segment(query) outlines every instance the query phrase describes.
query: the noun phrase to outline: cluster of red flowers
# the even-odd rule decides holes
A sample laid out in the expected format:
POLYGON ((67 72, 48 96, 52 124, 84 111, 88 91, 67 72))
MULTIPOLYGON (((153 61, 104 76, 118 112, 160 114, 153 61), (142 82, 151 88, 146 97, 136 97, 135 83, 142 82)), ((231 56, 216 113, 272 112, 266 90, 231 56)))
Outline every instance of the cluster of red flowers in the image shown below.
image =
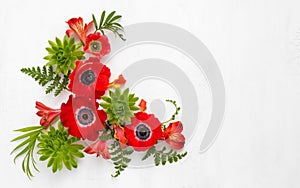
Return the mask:
POLYGON ((101 58, 110 52, 110 45, 107 37, 99 32, 88 34, 89 30, 93 25, 93 21, 85 25, 81 17, 71 19, 67 22, 70 28, 66 32, 69 37, 77 37, 83 45, 84 52, 91 56, 86 60, 78 60, 75 68, 69 77, 70 81, 68 87, 73 94, 69 96, 68 102, 62 104, 60 109, 52 109, 39 102, 36 103, 36 108, 40 111, 36 114, 41 117, 40 124, 47 127, 51 125, 55 118, 59 115, 63 126, 68 128, 68 133, 73 136, 86 140, 85 139, 95 142, 85 149, 86 153, 99 155, 108 160, 110 156, 107 142, 99 139, 106 126, 111 126, 114 134, 114 138, 118 140, 122 148, 131 146, 137 151, 144 151, 156 144, 158 140, 165 140, 170 147, 177 150, 181 149, 184 145, 185 139, 181 132, 183 129, 181 122, 172 122, 167 128, 163 130, 161 122, 152 114, 145 113, 146 107, 146 102, 141 99, 140 106, 140 112, 135 113, 131 120, 130 124, 126 125, 107 125, 107 115, 104 111, 99 109, 99 105, 96 100, 101 98, 105 93, 108 88, 114 85, 121 85, 125 83, 125 79, 121 75, 111 83, 109 82, 111 74, 110 69, 105 65, 101 63, 101 58))

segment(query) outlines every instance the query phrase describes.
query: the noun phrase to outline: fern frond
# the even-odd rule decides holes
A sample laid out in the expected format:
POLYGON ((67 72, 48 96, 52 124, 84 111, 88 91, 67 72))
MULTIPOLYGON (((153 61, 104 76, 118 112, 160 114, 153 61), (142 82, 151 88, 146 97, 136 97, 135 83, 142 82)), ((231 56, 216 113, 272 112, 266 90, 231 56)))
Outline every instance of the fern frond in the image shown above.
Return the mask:
POLYGON ((153 156, 155 165, 157 166, 161 164, 164 165, 165 165, 167 161, 170 163, 177 162, 183 158, 187 155, 187 152, 182 153, 178 153, 178 152, 171 149, 167 152, 166 151, 166 147, 164 147, 160 150, 157 150, 155 146, 154 146, 147 150, 147 151, 145 155, 142 159, 143 160, 145 160, 151 156, 153 156))
POLYGON ((116 141, 111 145, 110 150, 111 160, 112 160, 115 167, 114 167, 116 171, 115 172, 115 173, 111 175, 111 176, 115 178, 119 176, 123 170, 124 171, 126 167, 127 169, 128 164, 131 160, 131 159, 127 157, 129 155, 133 153, 133 150, 127 149, 122 149, 119 142, 117 141, 116 141))
POLYGON ((45 86, 48 84, 49 84, 46 89, 46 94, 48 94, 54 91, 54 95, 57 96, 65 89, 67 89, 67 87, 69 80, 68 76, 69 76, 69 72, 68 75, 57 74, 54 71, 53 66, 44 66, 41 68, 42 67, 22 68, 21 71, 22 73, 26 74, 31 77, 36 81, 37 81, 39 85, 44 86, 45 86))

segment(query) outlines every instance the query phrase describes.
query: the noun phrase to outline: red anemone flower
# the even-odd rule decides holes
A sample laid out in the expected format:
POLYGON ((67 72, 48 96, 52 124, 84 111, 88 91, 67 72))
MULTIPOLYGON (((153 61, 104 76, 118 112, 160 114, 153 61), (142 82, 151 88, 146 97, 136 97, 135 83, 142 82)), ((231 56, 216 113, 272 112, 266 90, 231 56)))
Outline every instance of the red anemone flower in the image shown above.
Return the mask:
POLYGON ((83 62, 84 61, 77 61, 76 63, 76 67, 69 77, 70 79, 69 88, 72 92, 78 96, 82 96, 99 99, 104 94, 107 89, 109 85, 109 79, 111 75, 110 70, 107 66, 103 65, 98 59, 94 57, 90 57, 89 59, 83 62))
POLYGON ((128 145, 133 146, 133 148, 137 151, 144 151, 156 144, 157 140, 161 139, 162 137, 162 133, 161 124, 157 118, 152 114, 148 114, 143 112, 139 112, 135 114, 135 115, 131 120, 131 124, 127 125, 125 125, 124 129, 126 138, 127 137, 128 141, 128 145))
POLYGON ((84 47, 84 51, 87 53, 92 54, 100 58, 109 53, 110 51, 110 45, 108 39, 105 35, 101 35, 98 31, 97 33, 93 33, 88 35, 86 39, 86 44, 84 47))
POLYGON ((94 100, 82 97, 74 97, 70 94, 69 100, 61 105, 61 113, 60 118, 64 127, 67 127, 70 135, 80 138, 85 139, 91 140, 93 141, 97 139, 99 135, 99 131, 104 129, 104 122, 106 121, 107 117, 106 113, 102 110, 98 110, 99 104, 94 100))
POLYGON ((183 129, 182 123, 180 121, 176 121, 178 122, 170 123, 170 124, 164 131, 164 133, 163 133, 167 143, 171 146, 170 147, 176 150, 178 150, 182 149, 185 143, 185 138, 181 133, 183 129))
POLYGON ((107 143, 106 141, 98 140, 96 142, 86 148, 84 151, 85 152, 88 154, 94 154, 96 153, 98 158, 100 155, 105 159, 109 159, 111 158, 110 155, 108 148, 107 143))
POLYGON ((40 102, 36 101, 36 107, 39 111, 36 113, 40 118, 41 116, 40 125, 45 126, 45 128, 46 130, 61 112, 61 110, 59 109, 53 109, 47 106, 40 102))
POLYGON ((90 29, 93 24, 93 21, 89 22, 88 24, 84 24, 83 21, 84 20, 80 17, 78 18, 73 18, 67 21, 66 23, 69 25, 70 29, 66 31, 66 33, 70 38, 71 33, 73 33, 74 32, 79 38, 83 44, 85 44, 86 38, 87 33, 89 29, 90 29))

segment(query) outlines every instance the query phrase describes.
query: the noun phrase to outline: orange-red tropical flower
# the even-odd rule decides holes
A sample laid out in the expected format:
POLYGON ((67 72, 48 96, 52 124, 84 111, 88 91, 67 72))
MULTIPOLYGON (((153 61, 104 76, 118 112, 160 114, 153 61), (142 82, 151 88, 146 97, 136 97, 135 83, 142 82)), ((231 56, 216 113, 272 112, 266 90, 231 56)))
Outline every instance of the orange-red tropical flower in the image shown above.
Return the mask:
POLYGON ((98 158, 100 155, 105 159, 109 159, 111 158, 110 155, 108 148, 107 143, 106 141, 98 140, 96 142, 86 148, 84 151, 85 152, 89 154, 94 154, 96 153, 98 158))
POLYGON ((125 137, 124 128, 118 125, 114 125, 114 136, 117 140, 118 139, 122 149, 125 149, 123 148, 127 147, 127 138, 125 137))
POLYGON ((182 149, 185 143, 185 137, 180 133, 183 131, 183 127, 181 122, 179 121, 172 123, 165 129, 163 135, 164 133, 165 140, 170 146, 172 148, 176 150, 178 150, 182 149))
POLYGON ((67 21, 66 23, 69 25, 70 29, 67 30, 66 33, 69 37, 74 32, 79 38, 84 45, 86 41, 86 39, 87 33, 89 29, 90 29, 93 24, 93 21, 89 22, 88 24, 84 24, 83 21, 84 20, 80 17, 78 18, 73 18, 67 21))
POLYGON ((45 129, 47 129, 55 119, 61 112, 61 110, 59 109, 53 109, 47 106, 40 102, 36 101, 36 107, 39 111, 36 113, 40 118, 41 116, 40 125, 45 126, 45 129))

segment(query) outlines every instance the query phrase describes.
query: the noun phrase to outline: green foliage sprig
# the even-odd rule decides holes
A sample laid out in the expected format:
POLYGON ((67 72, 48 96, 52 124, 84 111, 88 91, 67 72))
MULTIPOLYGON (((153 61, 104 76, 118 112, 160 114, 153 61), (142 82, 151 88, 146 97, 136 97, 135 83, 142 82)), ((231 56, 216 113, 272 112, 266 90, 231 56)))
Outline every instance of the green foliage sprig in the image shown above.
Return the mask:
POLYGON ((52 66, 47 67, 45 66, 41 67, 23 68, 21 70, 22 73, 26 74, 34 79, 40 84, 38 85, 44 86, 47 84, 49 84, 46 89, 46 94, 48 94, 55 90, 54 95, 57 96, 65 89, 67 89, 67 84, 68 86, 69 80, 68 75, 64 75, 56 74, 54 71, 52 66))
POLYGON ((65 130, 60 121, 57 129, 51 126, 49 131, 43 131, 41 135, 38 139, 40 143, 36 146, 40 149, 36 152, 40 155, 40 161, 44 161, 48 160, 47 167, 52 167, 52 172, 56 172, 58 170, 62 170, 64 165, 69 171, 73 168, 77 168, 78 164, 77 163, 77 158, 83 158, 84 154, 80 151, 84 149, 84 146, 77 144, 73 144, 81 139, 74 137, 70 137, 66 129, 65 130))
POLYGON ((117 177, 122 173, 120 172, 124 171, 126 167, 127 169, 128 163, 132 160, 126 156, 133 154, 133 150, 131 149, 122 149, 119 142, 117 141, 113 141, 115 142, 111 145, 110 150, 111 159, 113 162, 115 170, 116 170, 114 174, 110 175, 113 177, 117 177))
POLYGON ((177 162, 183 158, 187 155, 187 152, 182 153, 178 153, 172 149, 171 149, 168 151, 166 151, 166 147, 164 147, 160 150, 157 150, 155 146, 154 146, 149 149, 148 149, 146 153, 142 159, 143 160, 145 160, 151 156, 155 157, 154 158, 154 161, 156 166, 161 165, 159 164, 165 165, 167 161, 170 163, 177 162))
POLYGON ((134 116, 133 111, 139 110, 139 108, 135 105, 136 101, 140 98, 137 97, 136 98, 134 94, 129 94, 129 90, 128 88, 123 91, 125 92, 122 92, 120 88, 116 88, 116 90, 115 91, 109 90, 109 97, 107 96, 102 96, 102 100, 105 101, 100 103, 100 104, 104 109, 108 116, 108 121, 112 124, 124 125, 126 123, 130 123, 130 118, 134 116))
POLYGON ((43 126, 31 126, 33 127, 28 127, 16 130, 14 131, 18 132, 25 133, 20 136, 17 137, 10 141, 12 142, 24 140, 24 141, 19 144, 19 145, 15 147, 11 153, 12 154, 21 149, 23 149, 15 156, 14 161, 15 162, 17 158, 22 157, 20 156, 25 155, 22 162, 22 168, 23 172, 27 175, 29 179, 33 176, 31 168, 33 167, 36 171, 38 171, 35 160, 33 154, 37 139, 38 139, 44 128, 43 126))
POLYGON ((124 29, 122 25, 118 23, 122 16, 120 15, 115 15, 116 11, 114 11, 108 14, 107 18, 106 15, 106 11, 103 11, 101 15, 99 25, 98 23, 93 13, 93 16, 92 14, 94 24, 96 29, 95 33, 96 32, 99 31, 103 34, 104 34, 104 30, 108 30, 113 32, 114 34, 118 36, 124 41, 126 40, 121 32, 124 32, 124 29))
POLYGON ((83 58, 84 52, 79 49, 83 45, 80 43, 76 44, 74 38, 69 38, 66 34, 62 40, 56 37, 55 42, 49 40, 48 42, 50 46, 45 49, 48 51, 48 55, 43 58, 48 61, 46 65, 47 66, 53 66, 55 69, 55 73, 57 74, 61 73, 65 75, 68 75, 70 69, 72 70, 76 67, 75 61, 83 58))
POLYGON ((168 102, 174 105, 175 109, 175 111, 173 115, 172 115, 170 119, 164 122, 162 122, 162 127, 164 131, 166 128, 166 124, 171 121, 175 120, 175 118, 178 114, 181 108, 177 106, 177 105, 176 101, 172 100, 168 100, 170 99, 166 100, 168 102))

